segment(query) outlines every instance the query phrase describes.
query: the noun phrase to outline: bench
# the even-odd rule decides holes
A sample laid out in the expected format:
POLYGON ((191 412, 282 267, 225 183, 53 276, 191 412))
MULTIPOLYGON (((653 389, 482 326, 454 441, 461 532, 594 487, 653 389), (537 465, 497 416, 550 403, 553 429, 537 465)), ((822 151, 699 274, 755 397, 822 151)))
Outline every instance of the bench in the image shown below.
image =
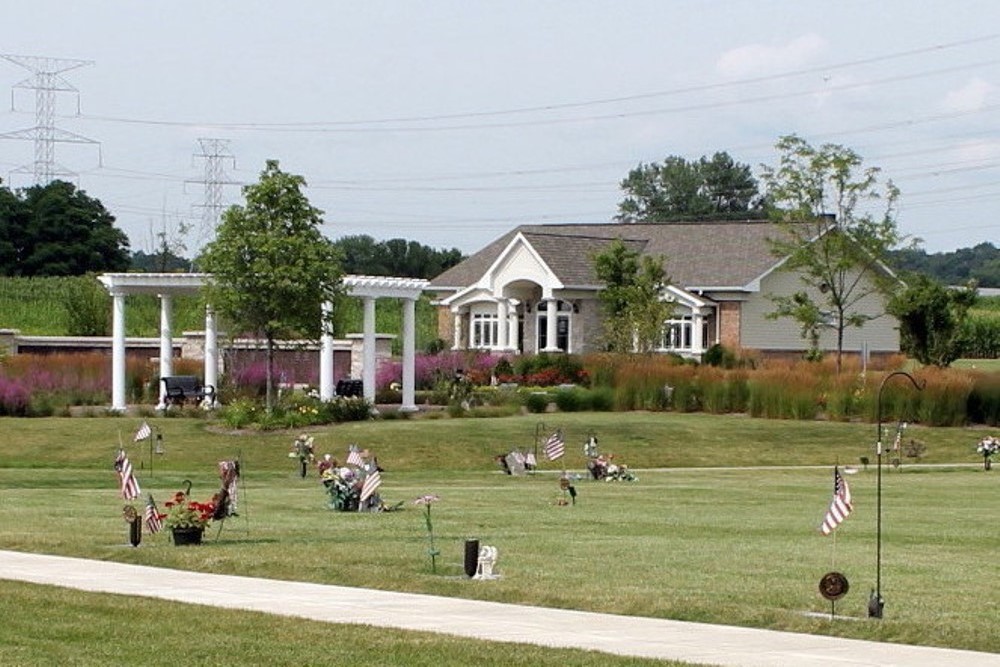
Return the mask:
POLYGON ((189 400, 199 402, 205 399, 215 397, 215 388, 211 385, 203 386, 198 376, 167 376, 160 379, 164 388, 164 402, 165 406, 174 405, 182 405, 189 400))
POLYGON ((342 379, 337 382, 335 392, 337 396, 344 397, 363 397, 364 393, 363 388, 363 381, 358 379, 342 379))

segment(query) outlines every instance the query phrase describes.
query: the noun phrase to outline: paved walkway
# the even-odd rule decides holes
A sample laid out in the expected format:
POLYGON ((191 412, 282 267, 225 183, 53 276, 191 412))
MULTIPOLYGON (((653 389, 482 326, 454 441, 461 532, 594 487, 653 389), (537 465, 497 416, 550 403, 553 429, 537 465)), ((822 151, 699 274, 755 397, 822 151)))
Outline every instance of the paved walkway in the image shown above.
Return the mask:
POLYGON ((285 615, 327 622, 360 624, 425 631, 491 640, 593 650, 623 655, 679 660, 710 665, 824 667, 834 666, 981 667, 1000 667, 1000 655, 835 638, 822 636, 555 609, 334 586, 208 574, 81 559, 4 551, 0 551, 0 578, 99 592, 132 595, 285 615))

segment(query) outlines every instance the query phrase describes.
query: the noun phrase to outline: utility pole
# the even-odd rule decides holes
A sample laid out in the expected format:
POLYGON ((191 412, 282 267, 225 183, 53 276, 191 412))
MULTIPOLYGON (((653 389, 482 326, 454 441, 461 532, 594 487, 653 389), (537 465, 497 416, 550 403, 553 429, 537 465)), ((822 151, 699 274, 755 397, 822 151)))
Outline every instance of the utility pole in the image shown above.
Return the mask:
MULTIPOLYGON (((94 63, 92 61, 6 54, 0 54, 0 57, 31 72, 33 76, 12 86, 35 91, 35 127, 0 134, 1 139, 33 140, 35 157, 32 167, 25 166, 14 170, 19 173, 33 173, 34 185, 47 185, 58 175, 76 176, 75 174, 55 162, 55 146, 56 142, 91 144, 99 144, 96 141, 55 127, 56 92, 69 92, 77 94, 77 113, 79 114, 79 91, 61 75, 66 72, 94 63)), ((14 90, 12 90, 10 108, 14 109, 14 90)))

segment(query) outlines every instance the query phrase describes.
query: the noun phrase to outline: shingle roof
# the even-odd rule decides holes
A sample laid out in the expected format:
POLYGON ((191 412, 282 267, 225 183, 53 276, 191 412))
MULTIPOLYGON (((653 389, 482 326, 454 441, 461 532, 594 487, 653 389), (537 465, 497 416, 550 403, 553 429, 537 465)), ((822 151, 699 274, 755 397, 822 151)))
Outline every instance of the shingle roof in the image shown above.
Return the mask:
POLYGON ((430 281, 430 289, 462 288, 478 280, 519 232, 524 236, 565 285, 593 285, 598 283, 590 257, 618 237, 632 249, 653 256, 664 256, 666 272, 674 284, 687 288, 718 288, 746 286, 777 264, 767 239, 781 236, 780 228, 773 223, 758 221, 729 221, 725 222, 687 222, 644 224, 581 224, 523 225, 502 236, 461 263, 430 281))

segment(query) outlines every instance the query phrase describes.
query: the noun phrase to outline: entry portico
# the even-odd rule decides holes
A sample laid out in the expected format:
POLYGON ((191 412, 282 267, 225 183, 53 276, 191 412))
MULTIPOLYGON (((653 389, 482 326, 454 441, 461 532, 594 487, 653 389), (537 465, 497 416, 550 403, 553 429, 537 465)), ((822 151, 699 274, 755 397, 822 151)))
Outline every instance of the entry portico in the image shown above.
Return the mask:
MULTIPOLYGON (((202 273, 109 273, 97 277, 113 298, 112 355, 112 410, 123 411, 126 407, 125 296, 132 294, 152 294, 160 298, 161 310, 160 341, 160 377, 172 375, 172 299, 174 295, 195 294, 205 285, 211 275, 202 273)), ((415 322, 415 303, 427 285, 427 280, 406 278, 348 275, 342 280, 348 295, 362 298, 364 304, 362 377, 365 399, 375 402, 375 300, 382 297, 399 298, 403 304, 402 411, 416 410, 414 398, 415 322)), ((217 386, 219 362, 217 327, 214 312, 210 304, 206 307, 205 330, 204 384, 217 386)), ((334 397, 333 358, 333 332, 324 331, 321 341, 320 366, 320 398, 328 401, 334 397)), ((159 407, 165 406, 162 386, 159 407)), ((332 308, 331 302, 323 305, 325 313, 332 308)))

